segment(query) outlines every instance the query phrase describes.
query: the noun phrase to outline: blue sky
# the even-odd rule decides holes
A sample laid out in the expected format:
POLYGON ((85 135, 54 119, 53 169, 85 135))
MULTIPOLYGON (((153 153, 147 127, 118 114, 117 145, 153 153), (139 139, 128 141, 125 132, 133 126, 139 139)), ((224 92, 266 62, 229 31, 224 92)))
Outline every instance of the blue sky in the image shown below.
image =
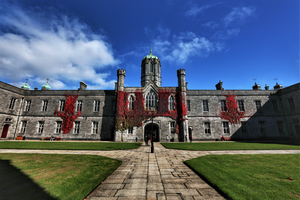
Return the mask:
POLYGON ((126 69, 125 86, 140 86, 141 68, 141 61, 149 52, 152 45, 153 54, 160 58, 162 69, 162 86, 177 86, 176 69, 185 69, 189 89, 215 89, 215 85, 221 80, 225 89, 251 89, 255 81, 263 87, 267 83, 272 89, 276 81, 286 87, 299 82, 299 0, 235 0, 217 1, 211 0, 191 1, 183 0, 171 1, 155 0, 151 1, 129 0, 100 0, 96 1, 90 0, 55 0, 47 1, 33 0, 7 1, 0 2, 0 80, 19 87, 29 78, 28 84, 32 89, 37 86, 40 90, 48 77, 51 89, 78 89, 80 81, 85 81, 88 85, 88 89, 114 89, 114 84, 118 68, 126 69))

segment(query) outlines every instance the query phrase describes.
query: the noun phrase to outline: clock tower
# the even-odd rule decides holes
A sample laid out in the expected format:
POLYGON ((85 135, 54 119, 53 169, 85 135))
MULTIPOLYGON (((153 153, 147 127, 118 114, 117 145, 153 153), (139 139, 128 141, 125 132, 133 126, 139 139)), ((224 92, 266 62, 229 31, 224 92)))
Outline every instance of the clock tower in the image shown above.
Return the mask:
POLYGON ((144 57, 142 61, 141 68, 141 86, 144 87, 151 79, 159 88, 161 85, 161 66, 160 61, 158 57, 152 54, 152 48, 150 51, 150 54, 144 57))

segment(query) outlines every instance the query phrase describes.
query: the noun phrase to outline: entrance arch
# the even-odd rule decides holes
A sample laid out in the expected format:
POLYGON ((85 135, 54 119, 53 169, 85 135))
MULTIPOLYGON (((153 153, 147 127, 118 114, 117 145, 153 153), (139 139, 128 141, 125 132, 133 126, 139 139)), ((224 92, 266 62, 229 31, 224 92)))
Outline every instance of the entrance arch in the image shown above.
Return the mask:
MULTIPOLYGON (((158 142, 160 141, 159 134, 159 126, 157 124, 153 123, 153 142, 158 142)), ((152 127, 152 123, 148 124, 147 124, 144 129, 144 139, 146 142, 146 136, 149 140, 151 137, 152 127)))

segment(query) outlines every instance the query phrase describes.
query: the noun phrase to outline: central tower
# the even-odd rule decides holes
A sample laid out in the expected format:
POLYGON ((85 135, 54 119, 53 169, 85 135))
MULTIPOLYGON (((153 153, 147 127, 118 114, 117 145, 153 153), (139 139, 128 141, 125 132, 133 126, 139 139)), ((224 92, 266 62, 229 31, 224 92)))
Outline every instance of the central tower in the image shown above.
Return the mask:
POLYGON ((152 54, 152 48, 150 51, 150 54, 144 57, 142 61, 141 68, 141 86, 144 87, 151 79, 159 88, 161 85, 161 66, 160 61, 158 57, 152 54))

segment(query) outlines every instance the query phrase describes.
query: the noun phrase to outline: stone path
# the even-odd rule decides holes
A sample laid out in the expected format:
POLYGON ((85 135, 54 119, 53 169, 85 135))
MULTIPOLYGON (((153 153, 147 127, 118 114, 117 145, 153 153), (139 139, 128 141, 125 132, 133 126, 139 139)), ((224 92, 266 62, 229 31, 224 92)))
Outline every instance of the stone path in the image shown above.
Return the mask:
POLYGON ((183 163, 183 161, 198 157, 207 155, 228 154, 300 154, 300 150, 241 150, 219 151, 191 151, 166 149, 159 143, 155 143, 155 153, 150 153, 150 147, 141 145, 138 149, 114 151, 91 151, 69 150, 18 150, 0 149, 0 153, 33 153, 56 154, 78 154, 99 155, 121 160, 123 162, 119 168, 112 174, 87 197, 87 200, 100 200, 104 199, 109 200, 148 200, 153 199, 166 200, 170 199, 174 200, 178 199, 193 200, 211 199, 215 200, 224 199, 217 191, 212 188, 183 163))

